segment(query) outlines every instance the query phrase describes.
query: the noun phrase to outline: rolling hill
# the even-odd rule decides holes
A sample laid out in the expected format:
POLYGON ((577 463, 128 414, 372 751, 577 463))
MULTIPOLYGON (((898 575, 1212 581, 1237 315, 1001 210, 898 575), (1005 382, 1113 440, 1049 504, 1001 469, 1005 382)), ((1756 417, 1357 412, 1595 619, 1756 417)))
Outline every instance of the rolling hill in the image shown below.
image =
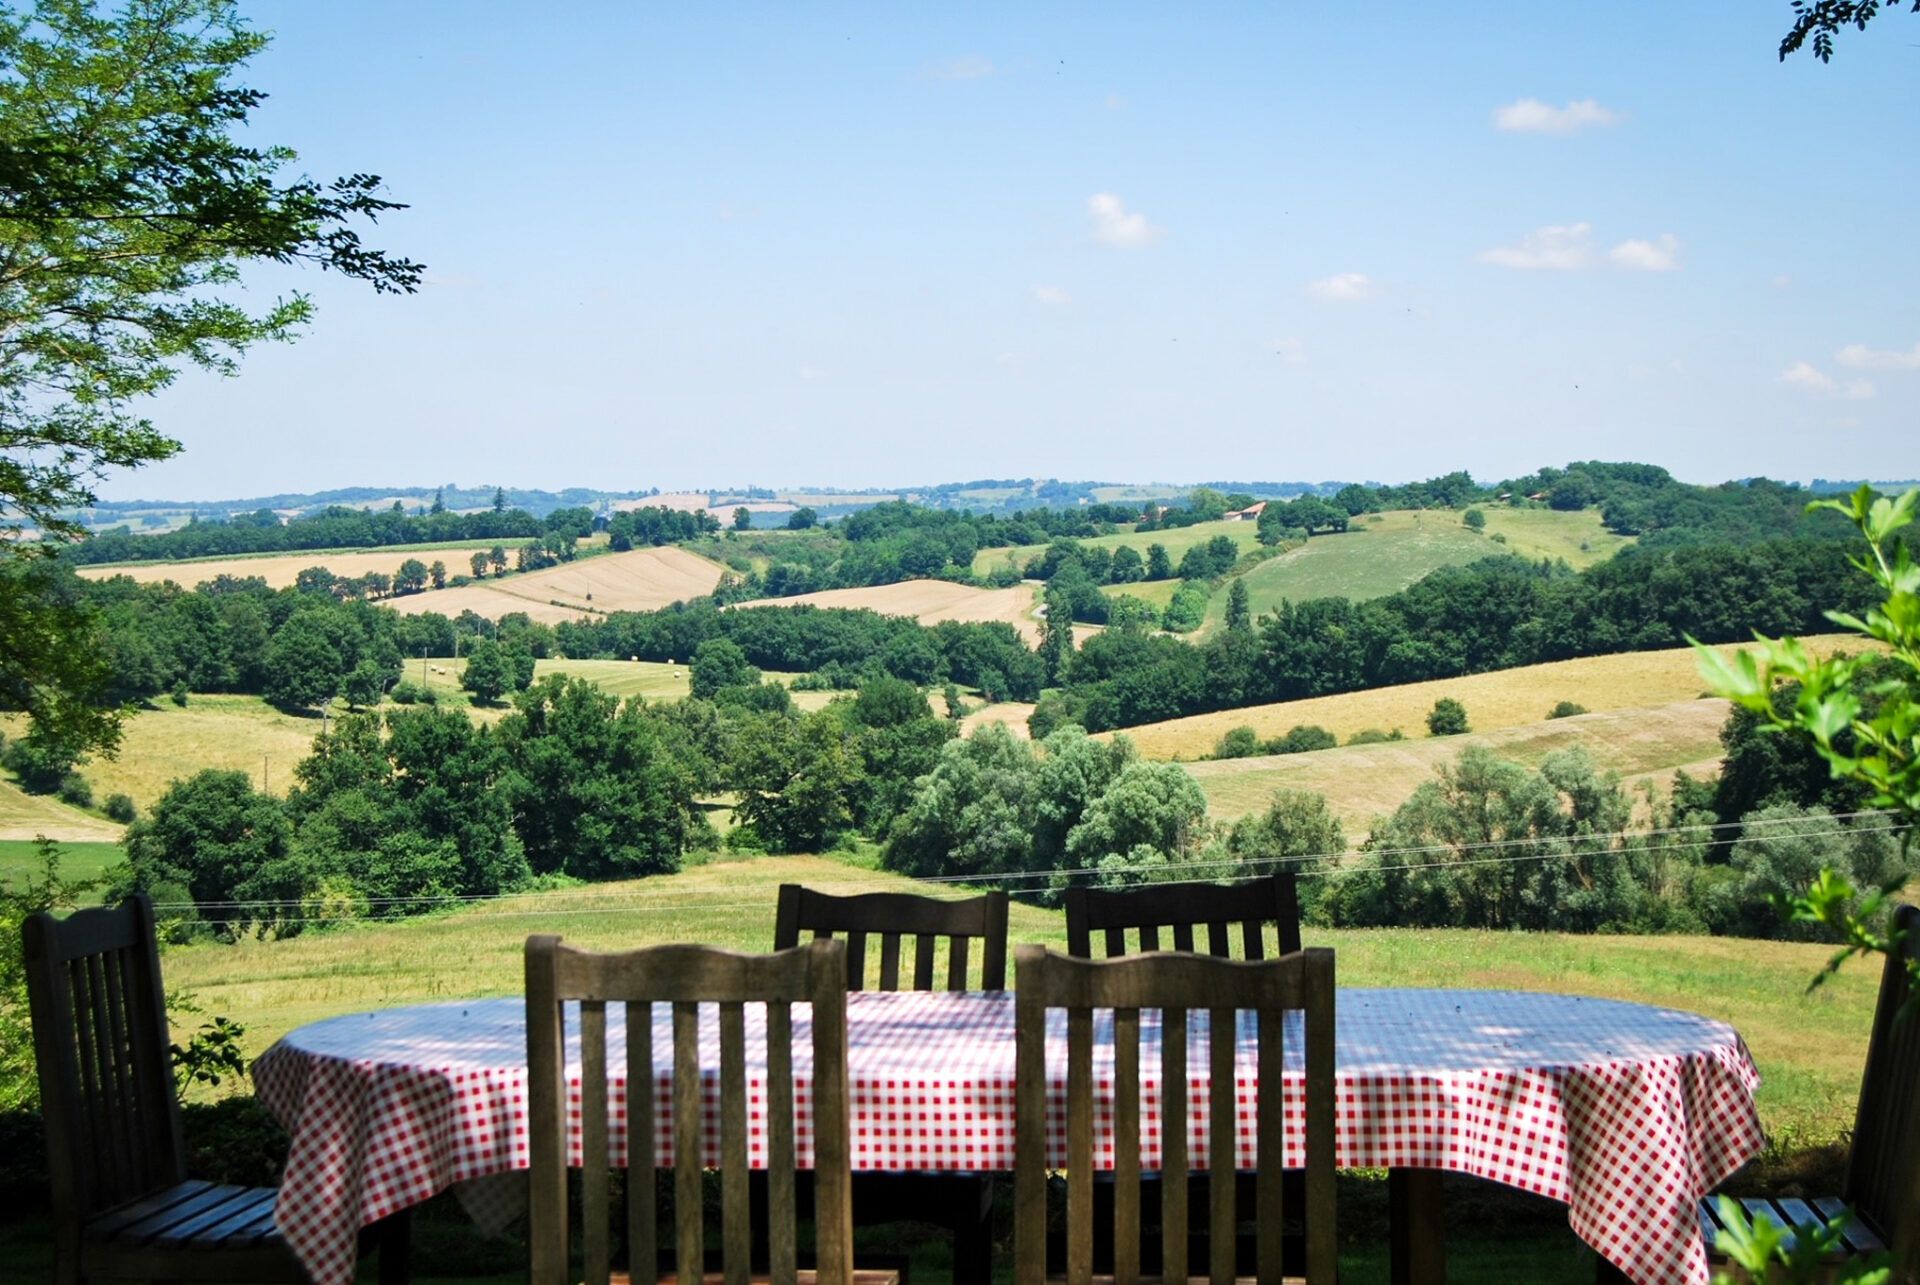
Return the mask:
MULTIPOLYGON (((1211 752, 1221 736, 1235 727, 1250 726, 1263 738, 1272 738, 1302 724, 1325 727, 1343 742, 1362 729, 1399 730, 1408 737, 1425 737, 1425 716, 1439 697, 1451 697, 1465 704, 1473 731, 1482 732, 1538 722, 1561 700, 1570 700, 1594 712, 1684 701, 1702 694, 1705 688, 1689 649, 1680 648, 1577 659, 1394 687, 1221 711, 1121 730, 1151 759, 1196 759, 1211 752)), ((1829 654, 1858 642, 1840 634, 1806 639, 1816 654, 1829 654)))
POLYGON ((554 623, 604 612, 653 610, 707 594, 719 583, 724 568, 675 546, 611 553, 539 571, 395 598, 382 603, 406 615, 432 611, 455 617, 466 609, 493 620, 508 613, 523 612, 536 621, 554 623))
POLYGON ((1684 768, 1697 777, 1718 774, 1720 747, 1718 734, 1731 706, 1719 699, 1703 699, 1588 714, 1456 736, 1348 746, 1317 752, 1200 762, 1185 765, 1207 796, 1211 816, 1228 821, 1264 808, 1277 788, 1305 790, 1323 794, 1355 843, 1364 837, 1375 818, 1387 815, 1469 745, 1482 746, 1509 760, 1533 767, 1556 750, 1584 748, 1600 769, 1618 773, 1632 787, 1644 780, 1663 786, 1675 770, 1684 768))
POLYGON ((499 545, 510 550, 528 542, 524 538, 494 541, 472 541, 384 547, 375 549, 321 550, 185 560, 88 565, 77 569, 78 576, 98 580, 124 575, 143 583, 174 582, 188 588, 224 575, 239 578, 258 577, 277 590, 294 584, 299 571, 321 565, 341 577, 355 577, 376 572, 390 575, 405 561, 413 557, 430 564, 437 559, 445 563, 450 574, 469 572, 471 554, 499 545))

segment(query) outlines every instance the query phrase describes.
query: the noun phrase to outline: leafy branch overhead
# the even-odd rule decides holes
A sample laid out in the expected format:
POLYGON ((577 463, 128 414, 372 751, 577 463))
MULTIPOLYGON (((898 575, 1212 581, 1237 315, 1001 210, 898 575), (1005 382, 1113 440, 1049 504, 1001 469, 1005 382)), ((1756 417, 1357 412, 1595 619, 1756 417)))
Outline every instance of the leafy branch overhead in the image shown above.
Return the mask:
MULTIPOLYGON (((1832 58, 1834 36, 1845 27, 1863 31, 1882 8, 1898 9, 1898 0, 1791 0, 1795 18, 1791 29, 1781 42, 1778 53, 1782 61, 1805 45, 1811 38, 1814 56, 1824 63, 1832 58)), ((1920 0, 1912 0, 1910 12, 1920 13, 1920 0)))
POLYGON ((378 176, 358 173, 325 182, 286 172, 297 157, 288 147, 253 147, 237 139, 266 95, 235 82, 240 67, 267 44, 227 0, 144 0, 114 14, 98 14, 85 0, 40 0, 29 13, 0 9, 0 60, 11 73, 0 85, 0 530, 30 525, 57 537, 77 533, 61 513, 91 500, 91 483, 106 470, 168 457, 179 445, 129 409, 134 400, 163 389, 188 365, 227 374, 256 341, 291 339, 312 315, 310 300, 299 293, 250 308, 236 300, 245 263, 312 264, 366 281, 381 292, 413 292, 423 265, 367 245, 354 225, 404 207, 384 197, 378 176))

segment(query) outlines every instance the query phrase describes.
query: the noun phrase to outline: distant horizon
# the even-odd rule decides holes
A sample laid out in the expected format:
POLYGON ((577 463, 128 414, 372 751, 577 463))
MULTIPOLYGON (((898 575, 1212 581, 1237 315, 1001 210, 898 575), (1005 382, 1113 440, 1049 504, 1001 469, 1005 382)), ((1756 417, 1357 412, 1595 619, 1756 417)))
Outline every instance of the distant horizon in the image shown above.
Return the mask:
MULTIPOLYGON (((1325 488, 1356 484, 1370 488, 1407 485, 1445 474, 1429 474, 1388 479, 1355 477, 1250 479, 1235 481, 1212 479, 1180 481, 1115 478, 1072 478, 1004 473, 909 484, 860 486, 817 482, 793 484, 755 482, 737 486, 657 486, 659 494, 742 496, 750 490, 795 494, 871 495, 924 493, 968 481, 1007 480, 1087 486, 1189 490, 1196 487, 1274 489, 1297 487, 1325 488)), ((656 485, 631 487, 578 485, 532 486, 490 481, 465 484, 455 481, 385 485, 377 482, 315 488, 309 491, 279 490, 247 496, 100 496, 99 503, 112 507, 204 506, 234 508, 276 499, 313 499, 339 491, 373 491, 386 495, 426 498, 437 490, 473 492, 496 490, 556 496, 578 491, 598 495, 637 496, 656 489, 656 485)), ((1754 474, 1714 479, 1690 478, 1668 469, 1676 481, 1697 486, 1715 486, 1763 480, 1810 489, 1867 483, 1877 488, 1920 487, 1920 478, 1815 476, 1794 478, 1754 474)), ((1550 464, 1496 478, 1470 469, 1464 470, 1479 484, 1522 477, 1541 468, 1565 469, 1567 464, 1550 464)), ((1624 461, 1666 467, 1650 460, 1624 461)), ((355 508, 356 502, 336 501, 355 508)))

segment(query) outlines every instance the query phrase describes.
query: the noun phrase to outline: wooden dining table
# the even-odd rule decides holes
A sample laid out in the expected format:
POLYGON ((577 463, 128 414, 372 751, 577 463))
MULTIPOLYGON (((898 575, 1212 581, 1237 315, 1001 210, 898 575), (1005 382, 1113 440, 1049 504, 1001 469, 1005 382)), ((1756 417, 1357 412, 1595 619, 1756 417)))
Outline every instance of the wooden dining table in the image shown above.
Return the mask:
MULTIPOLYGON (((1571 1229, 1632 1282, 1702 1285, 1709 1279, 1696 1202, 1764 1145, 1753 1097, 1759 1078, 1740 1036, 1728 1025, 1691 1013, 1579 996, 1506 991, 1341 989, 1336 1022, 1337 1164, 1389 1170, 1395 1210, 1394 1280, 1444 1281, 1438 1178, 1447 1171, 1488 1179, 1568 1204, 1571 1229)), ((517 996, 396 1008, 326 1019, 290 1032, 254 1063, 255 1091, 293 1137, 276 1220, 317 1285, 347 1285, 359 1230, 452 1188, 483 1227, 503 1227, 523 1206, 528 1158, 524 1005, 517 996)), ((1012 992, 882 992, 848 996, 853 1167, 870 1172, 1003 1172, 1013 1168, 1015 1036, 1012 992)), ((1193 1170, 1210 1170, 1208 1015, 1189 1012, 1188 1157, 1193 1170)), ((1142 1013, 1141 1168, 1156 1170, 1160 1152, 1159 1014, 1142 1013)), ((1253 1110, 1260 1086, 1249 1015, 1242 1015, 1235 1058, 1241 1116, 1232 1169, 1256 1169, 1253 1110)), ((702 1061, 707 1120, 701 1164, 718 1163, 717 1012, 703 1005, 702 1061)), ((798 1164, 812 1163, 805 1006, 793 1015, 798 1164)), ((759 1168, 765 1036, 748 1007, 750 1163, 759 1168)), ((1065 1057, 1050 1057, 1049 1162, 1065 1163, 1065 1057)), ((654 1164, 674 1164, 669 1065, 656 1082, 654 1164)), ((609 1081, 614 1166, 625 1166, 626 1083, 609 1081)), ((1112 1167, 1111 1103, 1095 1111, 1096 1167, 1112 1167)), ((1301 1161, 1301 1113, 1287 1106, 1283 1166, 1301 1161)), ((1295 1038, 1280 1091, 1286 1099, 1304 1091, 1295 1038)), ((609 1004, 609 1048, 624 1048, 624 1006, 609 1004)), ((1110 1064, 1096 1054, 1095 1091, 1113 1095, 1110 1064)), ((652 1012, 656 1041, 668 1038, 669 1005, 652 1012)), ((577 1124, 569 1145, 579 1163, 577 1124)))

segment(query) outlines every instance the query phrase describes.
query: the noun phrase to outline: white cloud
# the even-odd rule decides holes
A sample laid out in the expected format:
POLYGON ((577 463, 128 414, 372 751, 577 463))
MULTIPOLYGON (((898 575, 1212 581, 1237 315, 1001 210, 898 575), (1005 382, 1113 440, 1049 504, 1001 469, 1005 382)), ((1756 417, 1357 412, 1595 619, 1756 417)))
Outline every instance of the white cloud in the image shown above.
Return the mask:
POLYGON ((1089 198, 1088 207, 1094 223, 1093 234, 1095 240, 1118 248, 1133 249, 1144 247, 1163 234, 1163 229, 1151 224, 1143 213, 1128 212, 1122 199, 1113 193, 1098 193, 1089 198))
POLYGON ((1629 239, 1612 248, 1608 256, 1617 266, 1644 271, 1670 271, 1679 269, 1678 255, 1679 239, 1671 233, 1662 235, 1655 241, 1629 239))
POLYGON ((1906 351, 1873 349, 1861 344, 1849 345, 1839 350, 1835 359, 1843 366, 1863 369, 1920 370, 1920 342, 1916 342, 1912 348, 1906 351))
POLYGON ((1529 233, 1516 245, 1489 249, 1478 256, 1482 262, 1518 270, 1578 270, 1592 263, 1591 223, 1580 222, 1575 224, 1546 226, 1529 233))
POLYGON ((970 55, 929 63, 921 71, 926 78, 950 81, 968 81, 986 78, 995 74, 996 69, 993 63, 984 57, 970 55))
POLYGON ((1065 290, 1059 287, 1050 285, 1035 285, 1033 289, 1033 297, 1040 303, 1053 306, 1062 306, 1071 303, 1071 295, 1065 290))
POLYGON ((1319 298, 1332 301, 1356 301, 1367 298, 1373 292, 1373 283, 1367 275, 1353 272, 1335 274, 1326 278, 1309 282, 1306 287, 1308 292, 1319 298))
POLYGON ((1495 128, 1505 132, 1568 134, 1589 126, 1611 126, 1624 120, 1624 114, 1602 106, 1594 99, 1573 100, 1560 107, 1532 98, 1524 98, 1498 108, 1493 113, 1495 128))
POLYGON ((1778 377, 1780 382, 1810 393, 1853 400, 1864 400, 1874 396, 1874 386, 1867 380, 1839 381, 1804 360, 1793 364, 1778 377))
POLYGON ((1301 367, 1308 364, 1308 358, 1303 340, 1297 337, 1283 337, 1273 341, 1274 351, 1287 367, 1301 367))

